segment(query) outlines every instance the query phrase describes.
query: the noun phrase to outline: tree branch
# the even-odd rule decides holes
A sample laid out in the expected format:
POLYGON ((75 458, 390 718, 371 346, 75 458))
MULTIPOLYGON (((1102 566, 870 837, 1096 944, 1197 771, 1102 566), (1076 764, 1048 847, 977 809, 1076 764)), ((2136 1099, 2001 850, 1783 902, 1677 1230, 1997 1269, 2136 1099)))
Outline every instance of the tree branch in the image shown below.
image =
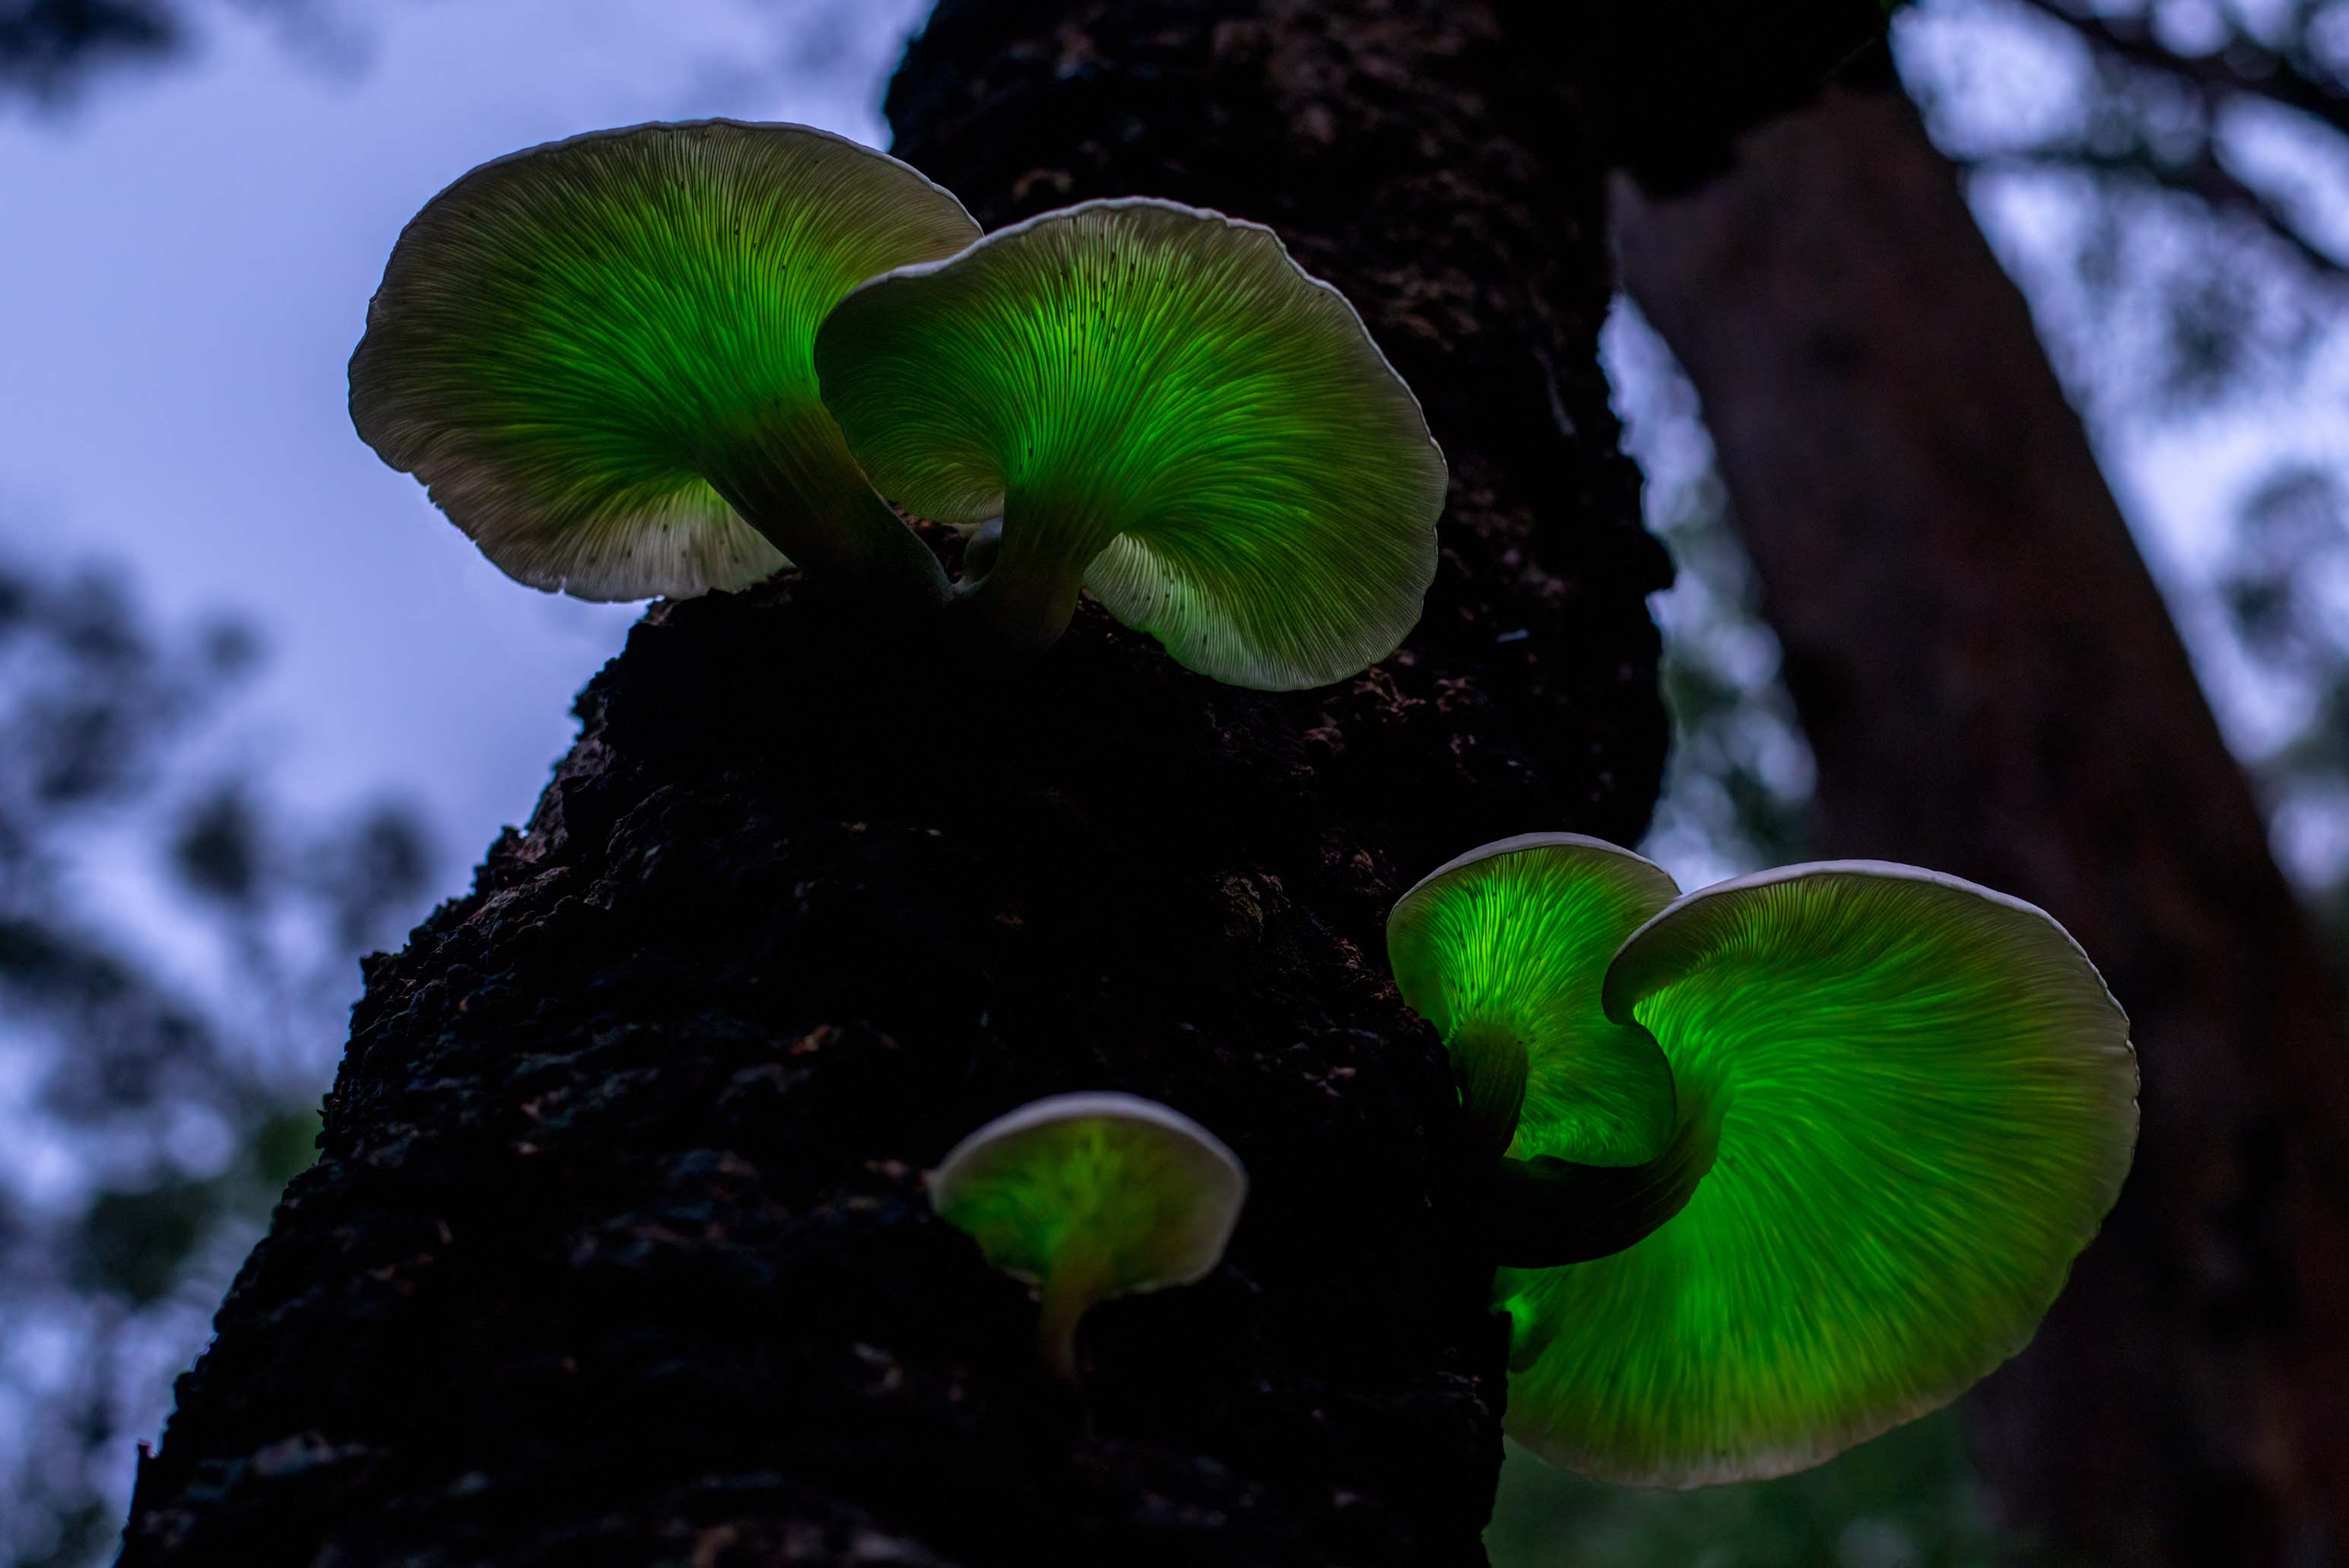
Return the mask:
POLYGON ((2075 8, 2073 0, 2021 0, 2022 4, 2064 24, 2108 54, 2145 68, 2158 71, 2199 88, 2207 95, 2254 96, 2307 115, 2344 135, 2349 135, 2349 89, 2312 74, 2289 57, 2242 40, 2239 46, 2252 63, 2231 63, 2228 53, 2182 57, 2162 46, 2144 26, 2075 8))
POLYGON ((2220 162, 2206 143, 2195 158, 2182 162, 2139 155, 2106 152, 2070 142, 1953 155, 1953 160, 1971 171, 1991 173, 2037 172, 2071 169, 2148 183, 2199 198, 2213 208, 2246 216, 2294 252, 2311 270, 2327 280, 2349 277, 2349 262, 2320 246, 2299 229, 2292 214, 2271 196, 2240 180, 2220 162))

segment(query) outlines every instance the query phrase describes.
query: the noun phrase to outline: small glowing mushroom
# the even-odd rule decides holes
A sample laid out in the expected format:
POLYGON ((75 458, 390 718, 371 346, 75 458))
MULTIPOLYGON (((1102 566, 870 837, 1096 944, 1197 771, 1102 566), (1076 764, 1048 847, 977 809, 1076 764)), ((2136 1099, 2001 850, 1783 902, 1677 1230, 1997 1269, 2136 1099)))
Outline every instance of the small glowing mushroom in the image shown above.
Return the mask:
POLYGON ((1535 833, 1484 845, 1434 871, 1406 892, 1391 912, 1386 929, 1390 964, 1404 1002, 1433 1026, 1446 1045, 1477 1143, 1497 1154, 1609 1167, 1636 1166, 1663 1152, 1675 1131, 1672 1078, 1663 1053, 1644 1027, 1609 1021, 1600 1012, 1599 987, 1607 962, 1628 935, 1671 902, 1679 891, 1667 872, 1641 857, 1599 840, 1567 833, 1535 833))
POLYGON ((1231 685, 1284 690, 1342 680, 1392 652, 1416 623, 1434 567, 1447 471, 1416 401, 1340 294, 1300 271, 1268 229, 1167 201, 1131 199, 1083 203, 992 233, 949 261, 905 266, 859 287, 823 323, 814 354, 823 397, 874 485, 916 514, 969 526, 1001 519, 963 584, 961 613, 1014 648, 1041 649, 1066 629, 1082 586, 1121 620, 1156 637, 1181 665, 1231 685))
POLYGON ((1105 1298, 1196 1282, 1214 1270, 1223 1254, 1247 1195, 1247 1175, 1237 1157, 1205 1128, 1163 1104, 1118 1092, 1059 1095, 1030 1103, 981 1126, 947 1153, 929 1180, 932 1205, 946 1221, 972 1236, 990 1263, 1038 1287, 1040 1343, 1046 1360, 1062 1377, 1076 1378, 1075 1330, 1085 1311, 1105 1298))
POLYGON ((601 600, 688 594, 754 583, 790 561, 899 600, 942 603, 947 583, 934 556, 864 482, 818 397, 810 355, 816 327, 842 295, 876 272, 960 251, 979 231, 954 198, 903 162, 810 127, 712 120, 599 131, 500 158, 463 176, 423 208, 397 242, 350 366, 350 407, 358 432, 391 467, 412 473, 494 564, 528 585, 601 600))
POLYGON ((1873 861, 1794 866, 1683 896, 1631 934, 1605 973, 1604 1016, 1650 1029, 1671 1062, 1682 1128, 1714 1147, 1711 1168, 1671 1220, 1618 1254, 1566 1267, 1501 1270, 1495 1298, 1514 1322, 1509 1431, 1561 1467, 1620 1480, 1673 1487, 1769 1476, 1801 1469, 1949 1401, 2023 1346, 2117 1195, 2135 1146, 2137 1075, 2127 1020, 2081 948, 2039 909, 1957 879, 1873 861))

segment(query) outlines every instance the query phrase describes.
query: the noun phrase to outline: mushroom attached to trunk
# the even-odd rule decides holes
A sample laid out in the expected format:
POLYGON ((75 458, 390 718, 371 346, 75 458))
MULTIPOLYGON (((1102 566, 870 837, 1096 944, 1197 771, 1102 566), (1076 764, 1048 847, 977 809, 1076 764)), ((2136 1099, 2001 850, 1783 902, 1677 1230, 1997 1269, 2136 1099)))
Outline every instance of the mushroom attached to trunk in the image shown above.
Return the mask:
POLYGON ((1490 1153, 1610 1167, 1635 1166, 1660 1155, 1674 1133, 1672 1078, 1665 1056, 1645 1028, 1608 1021, 1599 1005, 1606 964, 1627 935, 1671 902, 1679 890, 1661 867, 1610 843, 1570 833, 1533 833, 1485 844, 1436 869, 1402 896, 1387 917, 1386 936, 1391 966, 1404 1002, 1433 1026, 1446 1045, 1476 1145, 1490 1153))
POLYGON ((412 473, 495 565, 528 585, 606 601, 748 586, 790 562, 899 601, 941 603, 947 584, 935 557, 864 482, 818 396, 810 356, 815 329, 839 298, 876 272, 957 252, 978 233, 957 201, 905 163, 811 127, 711 120, 595 132, 515 153, 474 169, 432 200, 399 236, 350 365, 350 411, 360 434, 392 467, 412 473))
MULTIPOLYGON (((1391 944, 1402 989, 1454 1045, 1489 1050, 1476 1020, 1516 1017, 1538 1076, 1544 1040, 1571 1041, 1565 1075, 1619 1029, 1651 1037, 1669 1064, 1673 1127, 1667 1147, 1640 1164, 1598 1168, 1542 1154, 1504 1161, 1495 1184, 1496 1305, 1513 1319, 1507 1430, 1561 1467, 1620 1481, 1684 1487, 1800 1470, 1951 1399, 2024 1345, 2116 1198, 2135 1147, 2137 1073, 2126 1018, 2079 946, 2036 908, 1951 877, 1875 861, 1808 864, 1725 882, 1670 902, 1609 953, 1603 931, 1670 888, 1620 851, 1552 835, 1489 846, 1430 878, 1397 912, 1421 929, 1391 944), (1410 908, 1432 889, 1449 912, 1410 908)), ((1537 1123, 1529 1090, 1516 1152, 1537 1123)))
POLYGON ((1342 680, 1392 651, 1416 622, 1433 569, 1447 472, 1418 405, 1341 294, 1301 272, 1268 229, 1169 201, 1131 199, 1084 203, 993 232, 953 259, 903 267, 859 287, 823 323, 814 351, 823 397, 874 485, 916 514, 970 526, 1001 519, 984 570, 967 574, 959 610, 1007 645, 1040 650, 1066 629, 1082 586, 1121 620, 1156 637, 1181 665, 1232 685, 1283 690, 1342 680))
POLYGON ((1063 1378, 1076 1378, 1075 1333, 1081 1315, 1101 1299, 1196 1282, 1219 1264, 1247 1195, 1247 1174, 1236 1156, 1201 1125, 1162 1104, 1123 1093, 1063 1094, 1030 1103, 983 1125, 949 1150, 929 1180, 932 1205, 945 1220, 971 1235, 990 1263, 1038 1287, 1040 1344, 1046 1360, 1063 1378))
POLYGON ((1710 1124, 1718 1150, 1711 1170, 1672 1221, 1619 1254, 1558 1269, 1501 1272, 1495 1298, 1516 1325, 1509 1411, 1515 1436, 1566 1468, 1643 1484, 1683 1486, 1775 1475, 1804 1468, 1950 1401, 2024 1346, 2117 1196, 2136 1144, 2137 1078, 2127 1018, 2076 943, 2038 908, 1953 877, 1879 861, 1800 865, 1720 883, 1680 899, 1633 934, 1609 965, 1602 995, 1606 1017, 1651 1029, 1673 1064, 1682 1121, 1710 1124))

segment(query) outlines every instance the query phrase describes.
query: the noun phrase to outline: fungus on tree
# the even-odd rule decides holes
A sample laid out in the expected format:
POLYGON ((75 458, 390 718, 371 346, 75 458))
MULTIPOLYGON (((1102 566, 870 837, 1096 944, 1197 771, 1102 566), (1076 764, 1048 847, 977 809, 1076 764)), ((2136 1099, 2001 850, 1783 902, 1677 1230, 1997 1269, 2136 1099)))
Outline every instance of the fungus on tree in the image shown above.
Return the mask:
POLYGON ((1517 988, 1560 1038, 1598 1039, 1608 1027, 1650 1033, 1670 1065, 1675 1129, 1665 1150, 1639 1165, 1596 1171, 1543 1156, 1502 1162, 1495 1304, 1513 1320, 1508 1431, 1553 1463, 1615 1480, 1678 1487, 1769 1476, 1806 1467, 1949 1401, 2023 1346, 2117 1195, 2135 1146, 2137 1073, 2126 1018, 2077 944, 2038 909, 1955 878, 1878 861, 1803 865, 1725 882, 1670 902, 1609 954, 1594 931, 1657 891, 1622 860, 1553 843, 1529 854, 1517 840, 1454 863, 1516 884, 1404 947, 1448 1039, 1464 1018, 1511 1016, 1484 987, 1517 988), (1532 934, 1496 929, 1509 908, 1532 934), (1619 1251, 1591 1245, 1611 1227, 1619 1251))
POLYGON ((844 139, 804 126, 711 120, 598 131, 514 153, 474 169, 432 200, 399 236, 350 365, 350 408, 359 433, 391 467, 412 473, 492 562, 523 583, 596 600, 685 595, 751 584, 790 562, 899 601, 941 603, 947 584, 934 556, 864 481, 817 394, 810 348, 823 315, 858 282, 895 265, 953 254, 979 232, 954 197, 905 164, 844 139))
POLYGON ((1081 587, 1190 668, 1232 685, 1285 690, 1345 679, 1393 650, 1416 622, 1433 572, 1447 472, 1418 405, 1340 293, 1300 271, 1268 228, 1171 202, 1140 198, 1082 203, 989 234, 950 260, 906 266, 866 283, 841 303, 817 335, 816 366, 823 397, 874 485, 914 513, 966 526, 1001 521, 961 593, 965 614, 1011 646, 1040 649, 1066 629, 1081 587))
POLYGON ((1038 1288, 1040 1345, 1045 1359, 1061 1377, 1074 1380, 1076 1326, 1089 1307, 1109 1297, 1194 1283, 1213 1271, 1223 1255, 1247 1194, 1247 1175, 1237 1157, 1201 1125, 1162 1104, 1124 1093, 1061 1094, 1033 1102, 985 1124, 950 1150, 929 1179, 930 1201, 943 1219, 971 1235, 989 1262, 1038 1288))
POLYGON ((1671 901, 1679 890, 1661 867, 1612 844, 1571 833, 1533 833, 1485 844, 1436 869, 1404 894, 1389 915, 1385 933, 1391 966, 1404 1002, 1433 1026, 1446 1045, 1476 1143, 1495 1153, 1603 1166, 1633 1166, 1661 1154, 1674 1132, 1672 1075, 1661 1048, 1643 1028, 1610 1022, 1599 1011, 1599 987, 1608 960, 1629 934, 1671 901))

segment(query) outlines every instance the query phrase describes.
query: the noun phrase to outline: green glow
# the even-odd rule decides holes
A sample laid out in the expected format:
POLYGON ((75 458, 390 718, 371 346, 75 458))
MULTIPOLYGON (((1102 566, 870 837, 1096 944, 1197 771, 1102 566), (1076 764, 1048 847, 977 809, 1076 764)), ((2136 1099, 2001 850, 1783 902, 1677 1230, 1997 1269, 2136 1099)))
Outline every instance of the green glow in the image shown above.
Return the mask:
POLYGON ((807 127, 709 121, 594 133, 502 158, 471 171, 434 199, 400 236, 351 364, 351 409, 360 433, 391 466, 414 474, 494 563, 525 583, 599 600, 746 586, 793 559, 814 569, 906 583, 936 599, 946 588, 934 559, 866 487, 818 397, 810 353, 816 326, 842 295, 874 273, 958 251, 978 230, 950 195, 887 156, 807 127))
POLYGON ((1067 1094, 1032 1103, 985 1125, 949 1152, 931 1179, 932 1202, 942 1217, 974 1238, 991 1264, 1039 1286, 1040 1336, 1048 1359, 1065 1376, 1073 1377, 1075 1325, 1090 1305, 1111 1296, 1190 1283, 1212 1271, 1223 1254, 1246 1195, 1246 1175, 1236 1157, 1202 1127, 1161 1104, 1123 1094, 1067 1094))
POLYGON ((1907 868, 1853 862, 1789 869, 1690 894, 1631 938, 1609 968, 1603 990, 1608 1016, 1644 1023, 1671 1058, 1684 1116, 1719 1119, 1717 1161, 1680 1215, 1624 1253, 1566 1268, 1500 1271, 1495 1298, 1516 1326, 1507 1429, 1561 1467, 1619 1480, 1684 1486, 1795 1470, 1948 1401, 2023 1346, 2116 1195, 2134 1148, 2136 1070, 2125 1017, 2078 947, 2043 913, 1972 885, 1907 868))
POLYGON ((920 515, 970 524, 1002 516, 1001 550, 971 597, 1014 640, 1041 645, 1065 628, 1080 582, 1122 620, 1155 636, 1184 665, 1231 684, 1281 690, 1345 679, 1392 651, 1416 622, 1432 573, 1447 475, 1417 404, 1340 294, 1300 273, 1268 230, 1172 203, 1137 200, 1084 204, 994 233, 948 263, 903 269, 857 290, 824 323, 815 350, 823 393, 862 465, 884 492, 920 515))
POLYGON ((1489 1130, 1492 1145, 1520 1160, 1546 1156, 1582 1164, 1633 1166, 1661 1154, 1673 1134, 1673 1083, 1664 1055, 1643 1028, 1602 1016, 1599 992, 1606 963, 1627 935, 1670 903, 1678 890, 1661 868, 1609 843, 1570 834, 1534 834, 1486 845, 1433 872, 1398 901, 1386 924, 1390 963, 1403 999, 1444 1036, 1475 1115, 1475 1086, 1508 1069, 1490 1063, 1495 1055, 1524 1060, 1524 1099, 1517 1116, 1489 1130))

